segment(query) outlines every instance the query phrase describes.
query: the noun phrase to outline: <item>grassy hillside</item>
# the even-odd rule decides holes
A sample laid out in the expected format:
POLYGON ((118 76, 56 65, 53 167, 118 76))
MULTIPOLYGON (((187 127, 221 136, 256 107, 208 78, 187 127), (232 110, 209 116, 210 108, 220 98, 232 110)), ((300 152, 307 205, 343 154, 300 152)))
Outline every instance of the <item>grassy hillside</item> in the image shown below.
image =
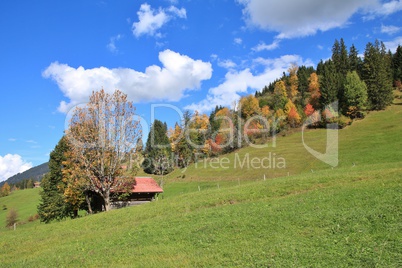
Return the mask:
MULTIPOLYGON (((2 267, 107 266, 122 267, 308 267, 402 267, 402 138, 402 107, 399 103, 382 112, 373 112, 366 118, 339 132, 339 166, 333 169, 307 153, 302 144, 300 133, 277 138, 277 147, 267 150, 284 158, 286 162, 286 169, 216 169, 192 166, 184 173, 177 171, 168 177, 164 177, 165 189, 164 198, 148 204, 51 224, 27 224, 23 229, 1 231, 0 258, 2 267)), ((325 147, 325 130, 312 130, 307 133, 306 140, 309 146, 323 152, 325 147)), ((237 153, 263 157, 268 153, 260 149, 244 148, 237 153)), ((223 157, 236 159, 234 154, 223 157)))
POLYGON ((0 198, 0 233, 7 230, 3 227, 5 227, 6 215, 10 209, 15 209, 17 212, 19 217, 18 218, 20 223, 28 222, 28 218, 35 215, 37 206, 40 198, 39 193, 39 189, 37 188, 35 189, 30 189, 15 191, 8 196, 0 198))

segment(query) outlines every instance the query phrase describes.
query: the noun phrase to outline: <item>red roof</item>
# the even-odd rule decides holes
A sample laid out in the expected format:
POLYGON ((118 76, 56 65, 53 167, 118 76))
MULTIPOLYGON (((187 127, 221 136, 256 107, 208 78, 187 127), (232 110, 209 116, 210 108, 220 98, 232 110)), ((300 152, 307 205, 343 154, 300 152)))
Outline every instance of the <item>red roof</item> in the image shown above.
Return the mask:
POLYGON ((133 191, 132 189, 132 193, 151 193, 149 192, 161 193, 164 191, 163 190, 157 183, 153 178, 149 177, 136 177, 135 179, 135 183, 136 181, 133 191))

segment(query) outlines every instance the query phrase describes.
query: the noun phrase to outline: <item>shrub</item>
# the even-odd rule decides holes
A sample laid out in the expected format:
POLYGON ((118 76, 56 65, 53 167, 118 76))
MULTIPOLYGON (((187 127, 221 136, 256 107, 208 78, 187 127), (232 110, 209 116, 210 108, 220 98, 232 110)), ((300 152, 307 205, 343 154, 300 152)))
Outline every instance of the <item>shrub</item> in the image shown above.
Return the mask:
POLYGON ((351 125, 352 121, 350 118, 342 115, 338 118, 337 119, 337 123, 339 128, 341 129, 349 125, 351 125))
POLYGON ((6 217, 6 227, 10 227, 14 225, 16 222, 17 224, 18 218, 18 214, 16 210, 14 209, 10 209, 6 217))
POLYGON ((31 215, 28 219, 29 222, 32 222, 39 219, 39 215, 37 214, 33 215, 31 215))

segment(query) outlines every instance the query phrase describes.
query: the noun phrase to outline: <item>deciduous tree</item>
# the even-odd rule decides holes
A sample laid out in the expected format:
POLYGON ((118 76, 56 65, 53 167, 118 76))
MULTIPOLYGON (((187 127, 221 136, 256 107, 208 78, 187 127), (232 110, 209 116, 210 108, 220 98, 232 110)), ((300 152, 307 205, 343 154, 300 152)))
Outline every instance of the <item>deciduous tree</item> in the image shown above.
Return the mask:
POLYGON ((10 187, 8 183, 6 181, 5 184, 1 187, 0 192, 0 197, 8 196, 10 193, 10 187))
POLYGON ((78 107, 74 110, 67 133, 67 136, 72 145, 73 154, 80 165, 85 172, 85 176, 92 191, 100 195, 104 203, 104 208, 106 211, 110 210, 110 196, 112 188, 117 188, 128 182, 122 176, 122 163, 131 154, 136 154, 137 142, 141 135, 141 131, 139 121, 136 117, 135 112, 135 108, 132 103, 127 99, 127 95, 117 89, 111 96, 102 89, 101 91, 93 92, 88 103, 83 107, 78 107))

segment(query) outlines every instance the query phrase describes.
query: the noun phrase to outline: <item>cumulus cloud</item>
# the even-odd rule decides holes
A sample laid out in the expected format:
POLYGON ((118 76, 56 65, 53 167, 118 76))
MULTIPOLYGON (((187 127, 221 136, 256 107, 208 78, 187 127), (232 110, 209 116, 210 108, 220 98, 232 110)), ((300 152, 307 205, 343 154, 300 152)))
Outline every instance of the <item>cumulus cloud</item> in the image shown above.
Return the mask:
POLYGON ((285 73, 292 63, 296 63, 299 65, 313 65, 310 60, 303 61, 301 57, 297 55, 285 55, 281 57, 273 59, 258 58, 253 61, 253 65, 262 66, 264 70, 260 73, 253 73, 251 69, 247 68, 242 70, 231 70, 226 73, 224 82, 216 87, 210 88, 206 97, 206 98, 198 103, 194 103, 184 108, 195 111, 204 112, 210 111, 218 105, 227 106, 231 106, 235 100, 237 102, 242 95, 249 93, 249 90, 255 91, 260 90, 266 85, 273 81, 282 75, 283 71, 285 73))
POLYGON ((3 181, 14 175, 18 173, 24 172, 32 167, 32 163, 26 162, 24 161, 20 155, 16 154, 8 154, 3 157, 4 156, 0 156, 0 181, 3 181))
POLYGON ((137 13, 139 22, 134 22, 132 26, 132 31, 135 36, 138 37, 145 35, 161 37, 161 33, 157 31, 162 28, 169 21, 174 18, 186 18, 186 10, 183 8, 179 9, 173 5, 168 8, 153 9, 149 4, 145 3, 140 6, 140 8, 137 13))
MULTIPOLYGON (((248 24, 262 29, 279 33, 277 37, 281 39, 286 38, 302 37, 315 34, 318 31, 326 31, 335 28, 345 26, 352 15, 359 11, 366 12, 374 12, 375 8, 379 6, 380 0, 342 0, 338 1, 326 0, 306 0, 302 1, 286 0, 279 1, 273 0, 237 0, 244 6, 243 13, 248 24)), ((385 3, 381 6, 384 10, 391 10, 385 3)))
POLYGON ((187 90, 191 90, 198 89, 203 81, 211 78, 212 72, 212 67, 210 63, 192 59, 185 55, 180 54, 170 50, 165 50, 159 53, 159 59, 162 64, 162 67, 155 65, 147 67, 143 73, 129 68, 116 68, 110 69, 105 67, 101 67, 90 69, 86 69, 82 66, 75 68, 68 65, 57 62, 51 63, 42 74, 44 78, 49 78, 55 81, 62 92, 70 100, 69 102, 61 101, 58 111, 65 113, 73 106, 87 101, 93 90, 99 90, 103 87, 106 92, 112 93, 115 89, 119 89, 127 94, 130 100, 135 102, 163 100, 172 101, 179 101, 187 90))

